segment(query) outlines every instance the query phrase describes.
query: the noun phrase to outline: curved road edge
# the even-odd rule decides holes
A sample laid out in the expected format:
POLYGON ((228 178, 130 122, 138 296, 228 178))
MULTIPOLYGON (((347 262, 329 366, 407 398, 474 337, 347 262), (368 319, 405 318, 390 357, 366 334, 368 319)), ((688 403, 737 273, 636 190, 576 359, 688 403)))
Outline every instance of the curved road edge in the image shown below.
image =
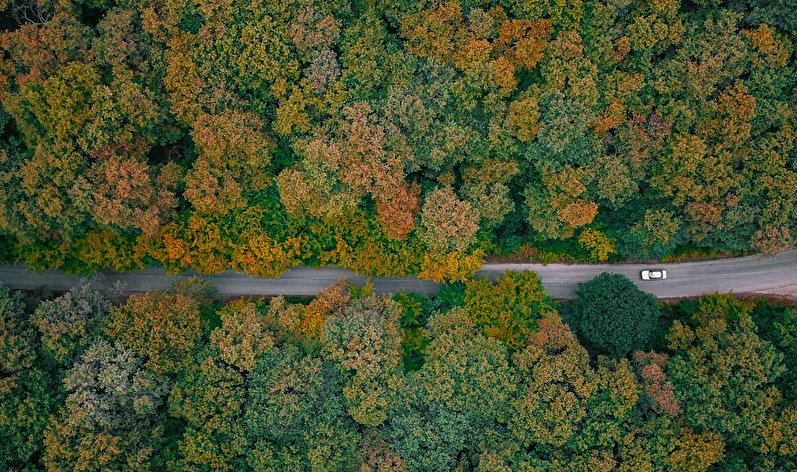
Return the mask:
MULTIPOLYGON (((540 264, 485 264, 476 275, 494 280, 507 271, 531 270, 539 274, 548 293, 555 298, 572 298, 579 283, 586 281, 603 272, 619 273, 627 276, 640 288, 660 298, 671 298, 695 296, 712 293, 761 293, 797 295, 797 250, 789 250, 767 258, 747 257, 675 264, 596 264, 592 265, 540 264), (639 272, 647 268, 662 268, 668 271, 668 280, 646 282, 639 279, 639 272)), ((172 283, 193 276, 203 279, 222 296, 243 296, 247 295, 270 296, 313 296, 342 277, 361 287, 369 278, 345 269, 334 267, 320 268, 296 267, 277 278, 260 278, 230 271, 215 275, 201 275, 191 270, 181 275, 171 276, 161 269, 152 268, 126 273, 102 271, 107 283, 123 282, 127 291, 139 292, 168 289, 172 283)), ((10 266, 0 266, 0 281, 15 289, 35 289, 45 287, 55 291, 66 291, 82 278, 58 270, 30 271, 22 264, 10 266)), ((413 277, 370 277, 376 293, 409 292, 430 295, 437 293, 438 284, 413 277)))

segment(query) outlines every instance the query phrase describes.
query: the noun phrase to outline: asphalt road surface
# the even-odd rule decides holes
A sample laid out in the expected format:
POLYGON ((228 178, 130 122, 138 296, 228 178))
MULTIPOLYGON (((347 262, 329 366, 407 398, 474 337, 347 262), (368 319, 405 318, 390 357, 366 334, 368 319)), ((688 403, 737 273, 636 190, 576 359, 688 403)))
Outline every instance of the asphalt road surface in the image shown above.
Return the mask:
MULTIPOLYGON (((537 272, 549 294, 556 298, 572 298, 579 283, 590 279, 603 272, 619 273, 627 276, 642 289, 662 298, 686 297, 711 293, 777 293, 797 296, 797 250, 790 250, 768 258, 747 257, 675 264, 656 264, 652 265, 620 264, 569 265, 563 264, 485 264, 477 275, 493 280, 507 271, 531 270, 537 272), (639 271, 650 268, 667 269, 667 280, 655 281, 641 281, 639 271)), ((209 276, 203 276, 191 271, 179 276, 169 276, 162 269, 150 268, 128 273, 103 272, 107 283, 123 282, 127 291, 136 292, 168 289, 172 283, 190 276, 198 276, 205 280, 222 296, 266 295, 314 295, 343 277, 361 287, 367 278, 345 269, 330 267, 321 269, 297 267, 277 278, 260 278, 232 272, 209 276)), ((0 267, 0 280, 12 288, 27 289, 46 287, 55 291, 65 291, 77 283, 80 277, 53 270, 39 272, 29 271, 22 265, 0 267)), ((438 290, 435 283, 411 277, 371 278, 376 293, 405 292, 433 294, 438 290)))

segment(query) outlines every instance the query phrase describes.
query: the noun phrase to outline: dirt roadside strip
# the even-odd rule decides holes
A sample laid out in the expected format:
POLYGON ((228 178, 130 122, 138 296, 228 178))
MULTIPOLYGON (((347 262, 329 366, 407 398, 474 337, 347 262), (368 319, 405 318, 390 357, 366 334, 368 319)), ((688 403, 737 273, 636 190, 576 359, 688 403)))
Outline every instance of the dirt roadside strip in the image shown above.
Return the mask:
MULTIPOLYGON (((508 264, 486 263, 477 275, 494 280, 506 271, 532 270, 538 273, 550 295, 556 298, 572 298, 579 283, 590 279, 603 272, 619 273, 627 276, 642 289, 662 298, 688 297, 711 293, 754 293, 788 295, 797 295, 797 250, 789 250, 772 257, 759 259, 754 256, 729 259, 671 264, 586 264, 578 265, 556 264, 508 264), (646 282, 639 279, 639 271, 651 268, 658 268, 667 270, 667 280, 646 282)), ((317 268, 297 267, 277 278, 260 278, 230 271, 215 275, 204 276, 192 271, 176 276, 167 275, 162 269, 152 268, 126 273, 102 272, 107 283, 123 282, 127 291, 136 292, 168 289, 173 282, 192 276, 197 276, 205 280, 223 296, 243 296, 247 295, 268 296, 281 295, 292 296, 313 295, 344 277, 359 287, 366 283, 367 277, 336 267, 317 268)), ((45 287, 55 291, 64 291, 76 284, 80 277, 55 270, 28 271, 23 264, 0 267, 0 281, 15 289, 33 289, 45 287)), ((436 293, 438 286, 433 282, 410 277, 371 278, 376 293, 410 292, 430 295, 436 293)))

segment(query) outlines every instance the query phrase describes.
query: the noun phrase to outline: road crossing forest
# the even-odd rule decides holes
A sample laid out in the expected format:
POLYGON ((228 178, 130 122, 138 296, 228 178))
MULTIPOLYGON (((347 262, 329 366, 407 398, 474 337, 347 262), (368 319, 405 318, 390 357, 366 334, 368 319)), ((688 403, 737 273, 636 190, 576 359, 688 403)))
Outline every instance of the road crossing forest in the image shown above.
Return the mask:
POLYGON ((790 472, 797 469, 797 309, 734 294, 797 292, 797 0, 0 0, 0 471, 29 472, 352 472, 790 472), (666 269, 667 280, 640 281, 644 269, 666 269), (663 304, 662 297, 696 297, 663 304))
MULTIPOLYGON (((656 265, 668 271, 667 281, 643 281, 640 276, 641 271, 652 267, 645 264, 521 264, 490 263, 482 265, 476 277, 495 281, 507 272, 533 271, 539 276, 546 291, 555 299, 571 299, 576 296, 578 284, 587 281, 604 272, 620 274, 629 278, 642 290, 661 298, 691 297, 711 293, 760 294, 764 293, 797 296, 797 251, 791 249, 771 257, 762 258, 755 256, 656 265)), ((214 275, 200 276, 220 297, 259 296, 314 296, 343 278, 358 287, 371 283, 374 293, 381 294, 404 292, 430 296, 437 294, 445 285, 413 276, 385 277, 369 277, 336 267, 313 268, 309 267, 296 267, 278 277, 257 277, 230 271, 214 275)), ((55 270, 33 271, 23 265, 0 266, 0 281, 11 288, 27 290, 46 288, 55 291, 68 291, 80 282, 80 276, 55 270)), ((197 275, 195 271, 172 275, 159 268, 147 268, 131 272, 102 272, 104 284, 110 286, 121 282, 126 292, 142 292, 168 289, 172 284, 197 275)))

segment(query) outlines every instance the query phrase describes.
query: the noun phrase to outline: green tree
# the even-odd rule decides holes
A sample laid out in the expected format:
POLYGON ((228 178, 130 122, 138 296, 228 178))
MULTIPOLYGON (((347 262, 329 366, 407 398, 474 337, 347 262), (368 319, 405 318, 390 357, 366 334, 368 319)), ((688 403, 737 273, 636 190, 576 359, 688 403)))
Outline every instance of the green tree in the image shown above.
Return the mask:
POLYGON ((300 470, 351 470, 356 467, 356 450, 359 440, 356 424, 351 417, 362 421, 362 414, 357 411, 358 405, 352 403, 353 398, 344 394, 344 383, 335 365, 316 356, 307 355, 292 347, 274 350, 260 360, 252 372, 249 384, 249 398, 246 409, 246 434, 252 445, 248 455, 248 465, 255 470, 274 470, 288 466, 300 470))
POLYGON ((626 438, 618 447, 618 457, 624 467, 630 470, 654 470, 705 471, 709 470, 722 459, 725 452, 725 443, 721 435, 713 431, 696 431, 682 426, 678 420, 668 416, 652 416, 628 429, 626 438))
POLYGON ((326 358, 335 363, 344 381, 343 392, 350 415, 359 423, 369 426, 377 426, 384 422, 397 405, 404 386, 404 379, 402 365, 401 331, 399 326, 400 308, 394 301, 383 297, 369 296, 354 301, 332 313, 327 319, 321 340, 326 358))
POLYGON ((625 276, 617 274, 603 273, 591 280, 580 284, 576 294, 577 298, 570 307, 568 321, 578 335, 594 352, 608 354, 615 357, 623 357, 633 350, 644 349, 660 315, 660 311, 657 299, 653 296, 640 290, 625 276))
POLYGON ((57 362, 64 366, 69 366, 86 347, 92 344, 106 320, 107 314, 112 307, 111 292, 102 287, 102 278, 83 279, 67 293, 57 298, 42 302, 35 310, 32 320, 38 328, 44 350, 57 362))
POLYGON ((496 340, 488 338, 476 329, 466 310, 457 307, 449 312, 435 315, 429 322, 431 340, 425 351, 425 362, 416 375, 422 390, 423 403, 440 403, 453 410, 488 424, 505 418, 508 402, 514 390, 514 383, 509 366, 507 348, 496 340))
MULTIPOLYGON (((788 366, 793 366, 797 365, 797 309, 792 309, 787 311, 780 320, 774 320, 772 341, 784 355, 783 365, 788 366)), ((789 367, 784 373, 780 380, 779 385, 785 397, 792 401, 797 400, 797 369, 789 367)))
POLYGON ((696 428, 704 428, 724 434, 729 441, 754 450, 762 447, 761 433, 781 396, 774 383, 783 372, 782 355, 768 342, 759 337, 750 315, 750 307, 726 295, 703 298, 697 311, 687 322, 675 321, 668 335, 670 346, 674 353, 669 364, 668 375, 672 381, 676 397, 682 402, 685 420, 696 428))
POLYGON ((519 272, 508 271, 493 284, 486 279, 475 279, 467 282, 464 297, 465 307, 475 326, 482 329, 487 336, 501 341, 511 349, 518 349, 524 347, 529 335, 536 330, 539 319, 547 313, 555 312, 555 303, 546 293, 537 274, 529 271, 519 272))
POLYGON ((474 212, 480 216, 480 228, 492 228, 501 223, 506 215, 514 209, 514 203, 510 197, 508 188, 506 184, 518 171, 516 163, 512 161, 485 161, 477 166, 466 167, 463 172, 465 181, 460 189, 465 201, 469 202, 474 212))
POLYGON ((439 255, 455 250, 462 251, 471 246, 476 240, 476 233, 478 229, 478 214, 473 210, 468 202, 462 201, 449 189, 441 188, 430 193, 426 196, 421 215, 421 223, 422 227, 421 238, 429 249, 432 254, 439 255))
POLYGON ((243 411, 246 394, 246 377, 231 366, 218 361, 218 353, 211 349, 199 351, 193 364, 188 367, 171 391, 168 402, 170 415, 184 421, 186 425, 178 444, 180 455, 179 464, 186 469, 224 471, 244 467, 248 443, 243 422, 243 411))
POLYGON ((425 408, 414 407, 407 405, 391 415, 382 429, 381 434, 388 446, 389 450, 398 456, 405 467, 398 466, 398 470, 421 471, 433 471, 440 472, 456 469, 458 457, 466 450, 467 440, 473 436, 474 432, 465 415, 441 405, 432 404, 425 408))
POLYGON ((34 365, 36 357, 36 349, 38 341, 35 330, 27 318, 21 296, 19 292, 13 292, 4 284, 0 284, 0 342, 0 353, 2 353, 0 367, 0 392, 5 392, 14 387, 18 375, 34 365))
MULTIPOLYGON (((96 26, 97 36, 93 38, 91 48, 98 64, 111 68, 116 76, 123 70, 130 71, 135 80, 151 91, 157 91, 163 80, 166 65, 162 31, 158 31, 158 26, 151 24, 148 17, 153 11, 144 7, 134 8, 126 4, 107 10, 96 26)), ((169 107, 165 95, 153 92, 152 97, 157 101, 161 110, 160 118, 166 121, 161 129, 157 128, 158 121, 149 122, 151 136, 170 137, 174 132, 173 123, 174 119, 168 111, 169 107)), ((164 6, 169 2, 163 2, 164 6)))
POLYGON ((588 403, 597 388, 597 378, 589 363, 589 355, 556 313, 541 318, 538 331, 531 336, 528 346, 514 354, 513 359, 517 378, 521 379, 517 388, 517 394, 510 402, 509 430, 522 448, 538 447, 545 451, 554 451, 566 444, 573 435, 580 434, 580 424, 587 414, 588 403))
POLYGON ((643 258, 663 256, 673 249, 678 241, 678 235, 682 225, 682 221, 674 212, 662 209, 647 209, 642 220, 633 225, 629 231, 620 237, 625 242, 624 252, 630 256, 643 258))
POLYGON ((43 439, 50 415, 54 412, 60 399, 57 394, 57 384, 49 374, 38 368, 30 368, 22 375, 17 377, 12 387, 3 378, 0 387, 0 465, 4 470, 16 471, 24 471, 42 469, 42 455, 44 451, 43 439))
POLYGON ((160 452, 162 428, 159 412, 168 395, 168 385, 155 379, 145 367, 143 360, 130 350, 101 339, 85 351, 63 380, 67 395, 63 408, 57 416, 52 417, 44 438, 45 449, 44 464, 50 470, 64 469, 94 471, 114 469, 152 470, 152 460, 160 452))
POLYGON ((179 444, 182 459, 186 468, 219 471, 240 469, 245 466, 250 443, 246 433, 245 417, 246 399, 256 362, 273 347, 274 340, 266 326, 266 318, 256 310, 253 304, 234 302, 220 311, 223 323, 211 332, 209 345, 197 353, 194 362, 184 370, 183 376, 176 382, 169 398, 169 411, 171 415, 184 420, 187 424, 179 444))
POLYGON ((57 244, 71 241, 84 230, 89 220, 90 195, 90 183, 86 177, 88 169, 86 157, 77 152, 71 143, 62 141, 38 143, 30 156, 23 154, 3 156, 10 160, 11 174, 5 177, 19 187, 10 189, 5 206, 9 210, 4 222, 9 230, 20 240, 31 244, 38 240, 46 240, 53 241, 57 244))
POLYGON ((590 200, 588 185, 592 173, 588 167, 574 167, 570 164, 566 164, 560 167, 552 163, 543 162, 539 164, 541 177, 540 182, 529 185, 524 192, 525 202, 528 209, 527 219, 533 229, 544 238, 555 239, 564 239, 573 235, 575 228, 585 226, 594 220, 598 211, 598 204, 590 200))
POLYGON ((199 156, 186 178, 186 189, 185 196, 199 212, 225 214, 236 208, 246 206, 247 202, 245 197, 264 189, 270 182, 268 170, 273 144, 263 131, 264 124, 256 115, 229 110, 225 110, 217 115, 200 115, 193 123, 192 138, 199 152, 199 156))
POLYGON ((38 365, 37 358, 38 339, 36 331, 26 314, 20 293, 9 290, 4 284, 0 284, 0 467, 9 470, 30 470, 40 466, 43 432, 47 424, 47 418, 55 402, 55 386, 51 384, 49 377, 38 365))
POLYGON ((208 303, 208 299, 204 298, 207 287, 204 283, 190 279, 174 285, 172 292, 150 292, 129 297, 126 303, 111 310, 108 321, 104 329, 105 335, 131 350, 144 360, 144 365, 158 376, 178 373, 191 362, 194 351, 198 346, 202 335, 201 324, 201 309, 208 303))

